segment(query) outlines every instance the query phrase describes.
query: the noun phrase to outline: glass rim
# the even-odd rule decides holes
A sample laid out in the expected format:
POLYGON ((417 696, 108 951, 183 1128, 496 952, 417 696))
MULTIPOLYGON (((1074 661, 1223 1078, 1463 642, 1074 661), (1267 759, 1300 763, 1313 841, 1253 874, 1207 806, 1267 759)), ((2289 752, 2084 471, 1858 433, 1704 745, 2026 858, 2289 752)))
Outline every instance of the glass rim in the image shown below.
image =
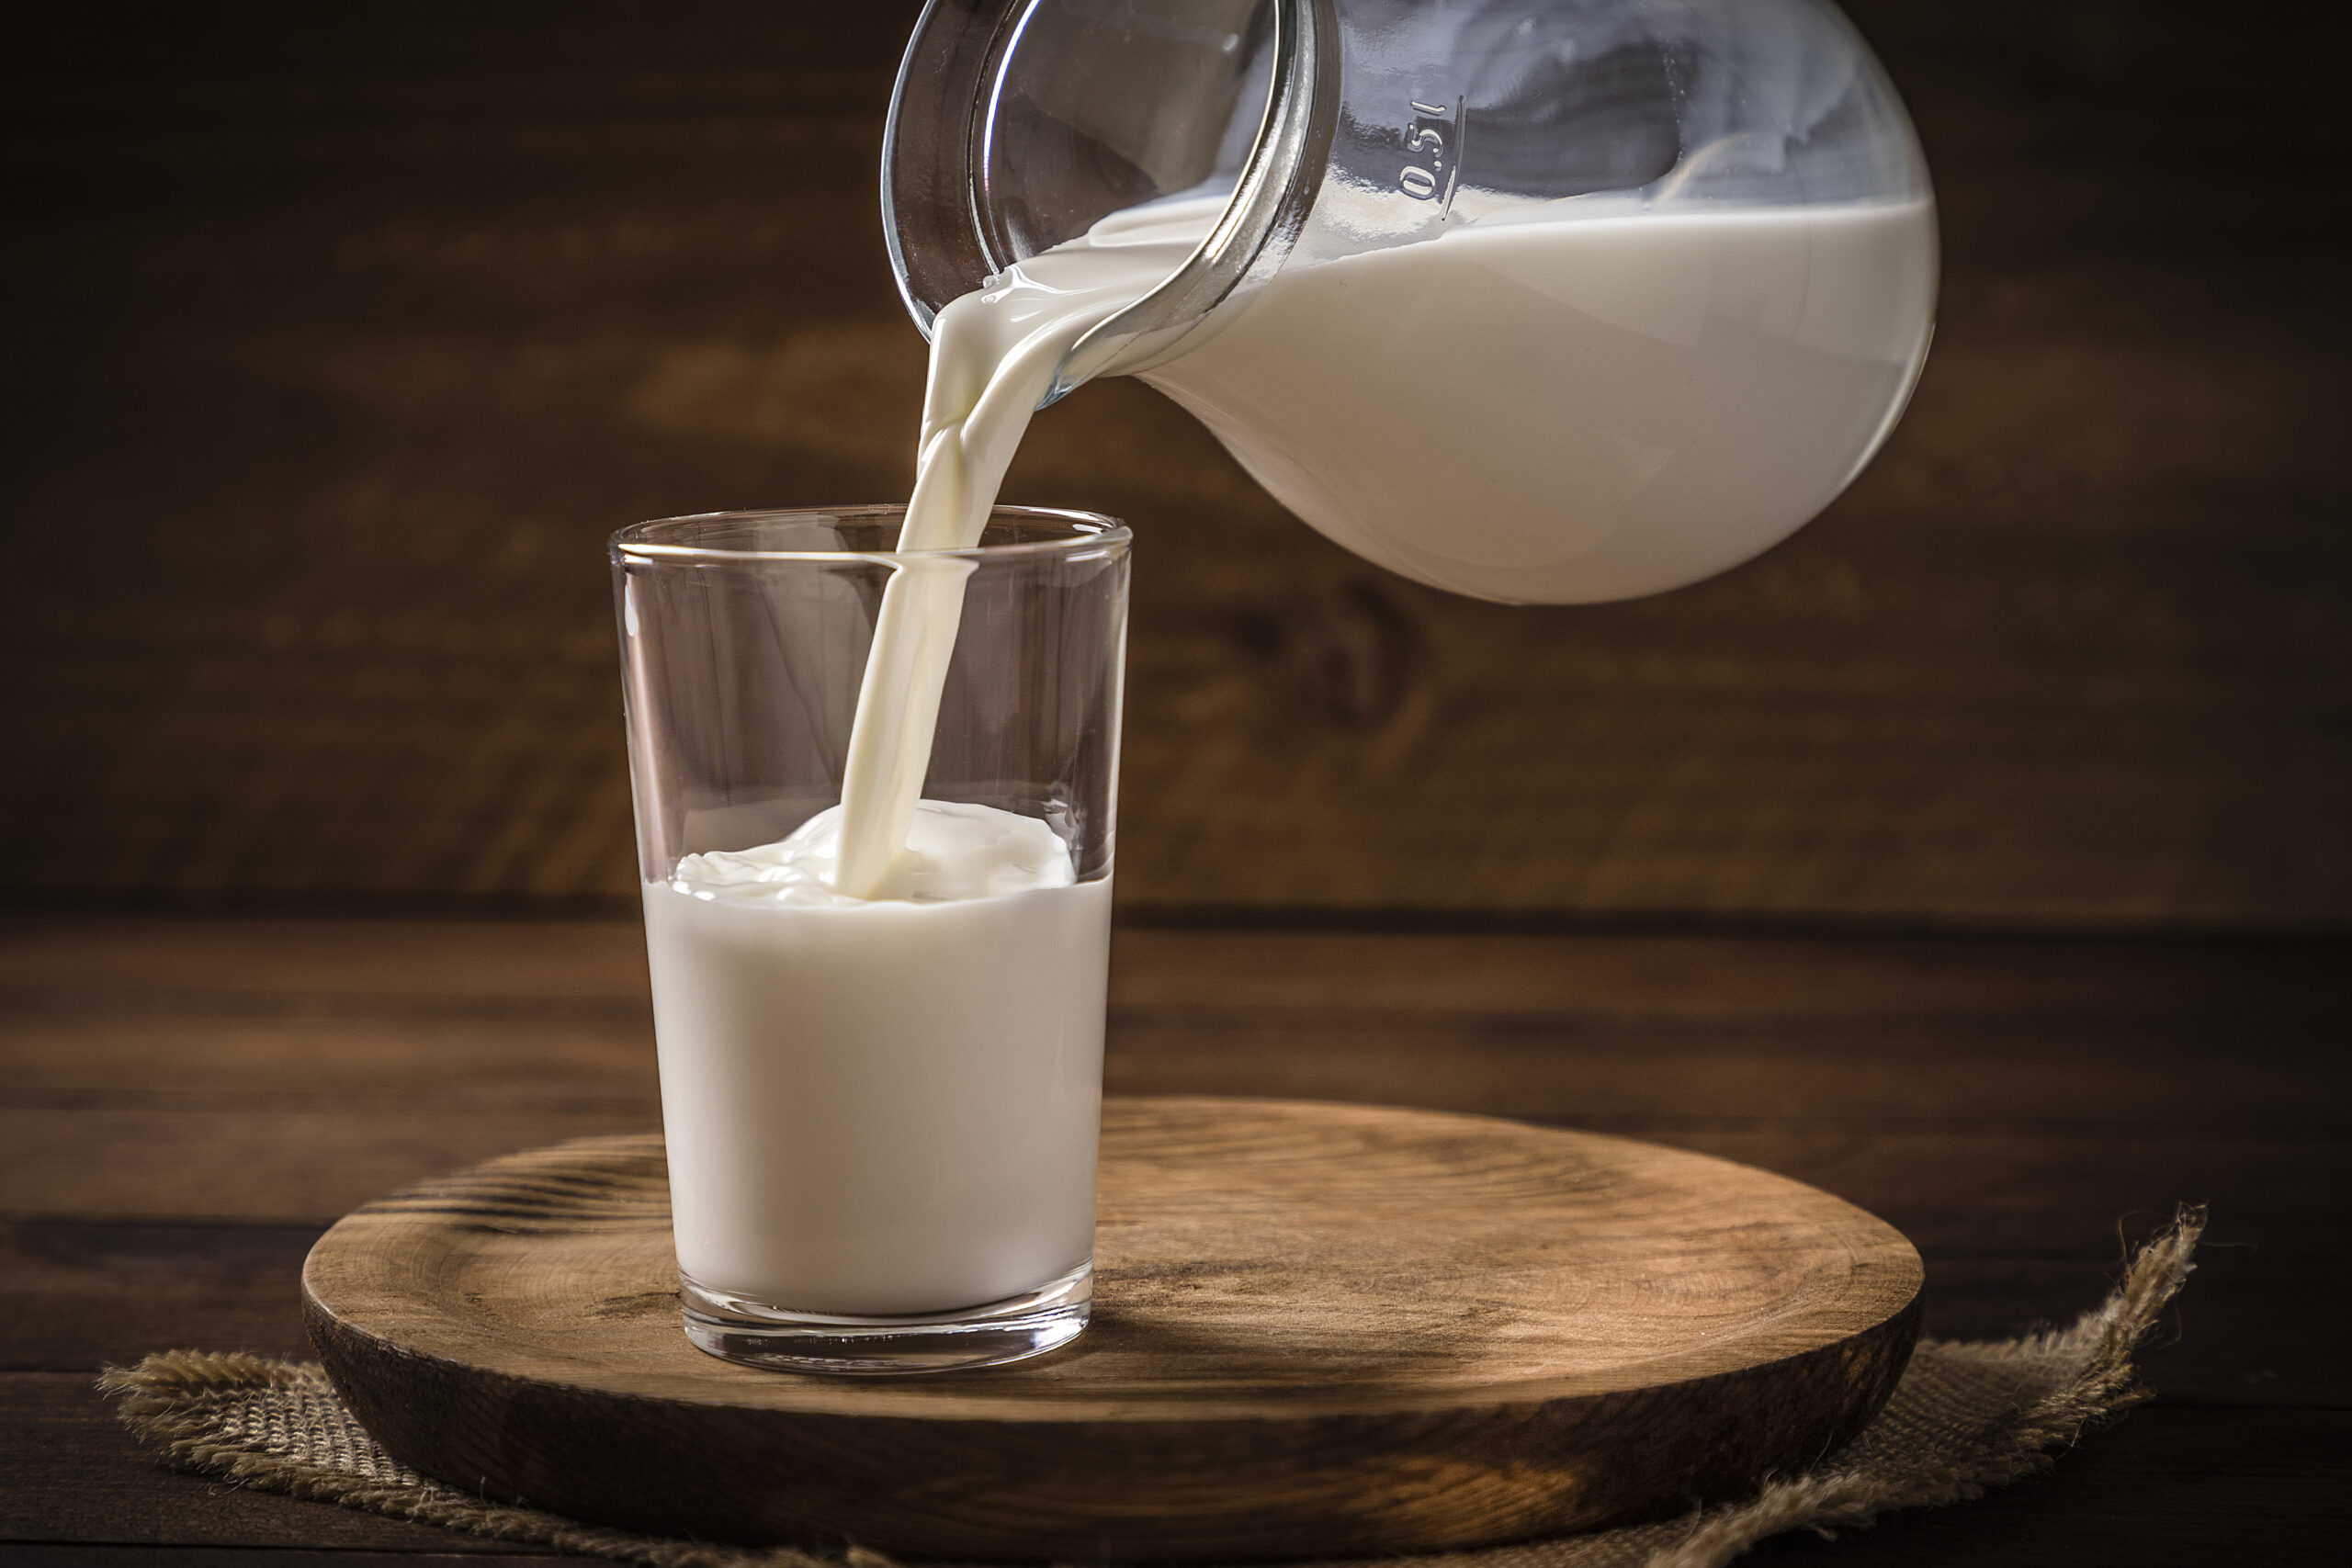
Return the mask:
MULTIPOLYGON (((778 561, 799 560, 842 563, 888 561, 902 556, 895 550, 763 550, 659 542, 654 532, 729 521, 809 519, 859 520, 904 517, 906 502, 732 510, 645 520, 619 529, 607 539, 615 558, 649 563, 778 561)), ((1009 518, 1060 523, 1071 530, 1067 537, 906 553, 910 556, 997 558, 1123 547, 1132 542, 1132 531, 1115 517, 1068 509, 998 505, 989 511, 989 519, 1009 518)))

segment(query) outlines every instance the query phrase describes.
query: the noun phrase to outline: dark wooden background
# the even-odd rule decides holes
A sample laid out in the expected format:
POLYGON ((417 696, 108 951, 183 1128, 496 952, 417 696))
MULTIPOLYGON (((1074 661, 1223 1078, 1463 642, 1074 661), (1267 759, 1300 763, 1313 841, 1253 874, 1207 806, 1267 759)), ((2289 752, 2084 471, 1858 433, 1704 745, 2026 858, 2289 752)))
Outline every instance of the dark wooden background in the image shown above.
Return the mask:
MULTIPOLYGON (((1139 531, 1121 894, 1131 918, 1418 918, 1430 912, 2015 929, 2341 930, 2352 911, 2352 531, 2346 528, 2343 9, 2315 5, 1868 3, 1852 7, 1914 105, 1943 197, 1948 270, 1939 339, 1910 416, 1856 489, 1791 544, 1713 583, 1619 607, 1519 611, 1448 599, 1365 569, 1285 517, 1174 407, 1131 382, 1103 383, 1042 417, 1007 499, 1116 512, 1139 531)), ((873 194, 882 108, 912 5, 440 1, 222 4, 163 9, 49 7, 12 22, 0 91, 9 188, 0 284, 7 312, 6 722, 17 761, 0 773, 0 884, 19 904, 601 904, 634 893, 602 536, 635 518, 724 507, 898 498, 905 490, 922 351, 891 289, 873 194)))
MULTIPOLYGON (((2351 1284, 2352 540, 2346 491, 2345 8, 2290 4, 1870 0, 1851 7, 1913 104, 1944 198, 1942 329, 1910 416, 1854 491, 1786 547, 1711 584, 1613 608, 1515 611, 1438 597, 1363 569, 1280 513, 1182 413, 1131 382, 1097 385, 1041 418, 1008 496, 1123 513, 1139 531, 1109 1083, 1118 1090, 1286 1094, 1471 1109, 1659 1139, 1780 1169, 1882 1213, 1928 1257, 1930 1333, 1984 1337, 2082 1309, 2177 1200, 2211 1201, 2215 1228, 2152 1368, 2165 1398, 2026 1487, 1835 1543, 1782 1539, 1766 1560, 2018 1567, 2319 1561, 2352 1529, 2352 1378, 2337 1325, 2351 1284)), ((911 3, 215 0, 207 6, 40 7, 0 33, 0 1553, 13 1568, 360 1568, 495 1546, 171 1475, 132 1447, 90 1389, 96 1366, 176 1345, 301 1354, 294 1271, 323 1225, 369 1195, 498 1153, 658 1119, 602 538, 639 517, 902 495, 922 353, 888 282, 873 186, 888 83, 911 3)))

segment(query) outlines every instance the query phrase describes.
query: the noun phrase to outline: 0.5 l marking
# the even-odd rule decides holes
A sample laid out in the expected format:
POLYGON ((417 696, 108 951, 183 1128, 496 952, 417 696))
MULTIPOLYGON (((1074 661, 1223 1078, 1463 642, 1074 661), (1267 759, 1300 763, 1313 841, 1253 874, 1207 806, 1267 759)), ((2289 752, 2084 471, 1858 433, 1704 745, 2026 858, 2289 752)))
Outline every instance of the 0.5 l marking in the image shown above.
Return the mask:
POLYGON ((1405 125, 1404 146, 1410 161, 1404 165, 1398 177, 1398 187, 1407 197, 1419 200, 1442 199, 1439 216, 1442 222, 1449 214, 1459 178, 1464 138, 1464 100, 1459 97, 1452 107, 1410 100, 1408 105, 1413 115, 1405 125))

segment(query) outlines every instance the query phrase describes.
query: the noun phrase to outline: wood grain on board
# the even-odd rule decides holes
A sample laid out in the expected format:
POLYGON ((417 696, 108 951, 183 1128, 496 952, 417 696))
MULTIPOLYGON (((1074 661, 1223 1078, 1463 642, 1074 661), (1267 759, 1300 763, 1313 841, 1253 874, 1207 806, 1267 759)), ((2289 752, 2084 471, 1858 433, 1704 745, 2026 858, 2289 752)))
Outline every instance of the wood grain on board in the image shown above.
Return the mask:
POLYGON ((1919 1258, 1898 1233, 1851 1205, 1769 1173, 1630 1140, 1424 1111, 1224 1097, 1105 1102, 1092 1324, 1073 1345, 1023 1364, 931 1379, 783 1377, 708 1358, 682 1335, 661 1138, 591 1139, 514 1156, 394 1193, 343 1219, 311 1252, 302 1277, 312 1338, 339 1391, 381 1442, 415 1468, 592 1521, 673 1536, 865 1547, 921 1557, 1218 1562, 1449 1550, 1622 1522, 1724 1496, 1844 1443, 1890 1394, 1918 1330, 1919 1258))
MULTIPOLYGON (((2067 4, 1926 6, 1854 6, 1915 109, 1941 194, 1947 270, 1939 339, 1910 415, 1854 491, 1784 547, 1711 584, 1619 607, 1515 611, 1448 599, 1373 573, 1283 516, 1185 416, 1136 384, 1104 383, 1048 412, 1013 473, 1008 499, 1112 511, 1138 527, 1120 892, 1131 909, 1457 909, 2100 927, 2340 925, 2352 916, 2352 559, 2340 429, 2349 380, 2340 267, 2344 119, 2325 109, 2346 21, 2327 6, 2067 4)), ((41 764, 0 773, 0 880, 17 897, 629 898, 634 882, 602 537, 636 518, 729 506, 891 499, 906 487, 922 351, 891 289, 873 191, 882 106, 911 4, 543 6, 517 0, 308 8, 248 2, 146 19, 54 7, 13 38, 0 130, 16 191, 0 269, 19 348, 1 369, 15 609, 0 627, 10 731, 41 764)))

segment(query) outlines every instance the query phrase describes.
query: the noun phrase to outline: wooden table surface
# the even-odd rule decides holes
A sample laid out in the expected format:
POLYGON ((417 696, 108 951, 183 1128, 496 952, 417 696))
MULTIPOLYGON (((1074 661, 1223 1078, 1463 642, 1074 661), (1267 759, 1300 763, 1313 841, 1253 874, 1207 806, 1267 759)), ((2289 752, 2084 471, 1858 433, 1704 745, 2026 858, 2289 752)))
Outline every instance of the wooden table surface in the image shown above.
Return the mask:
MULTIPOLYGON (((1931 1335, 1987 1337, 2077 1312, 2103 1295, 2127 1240, 2146 1235, 2185 1200, 2213 1210, 2199 1270, 2146 1363, 2162 1398, 2065 1456, 2052 1473, 1962 1508, 1894 1518, 1849 1540, 1782 1539, 1757 1557, 1903 1564, 2303 1562, 2352 1521, 2352 1365, 2339 1347, 2347 1268, 2346 944, 1809 937, 1356 934, 1125 929, 1116 949, 1108 1079, 1114 1091, 1275 1094, 1471 1110, 1643 1136, 1750 1162, 1811 1181, 1875 1211, 1911 1235, 1928 1258, 1931 1335)), ((658 1122, 640 934, 633 922, 147 921, 17 919, 0 935, 0 1557, 11 1564, 393 1563, 499 1546, 167 1472, 131 1445, 91 1387, 97 1367, 175 1346, 302 1356, 296 1274, 310 1242, 341 1212, 392 1186, 501 1152, 658 1122)))

